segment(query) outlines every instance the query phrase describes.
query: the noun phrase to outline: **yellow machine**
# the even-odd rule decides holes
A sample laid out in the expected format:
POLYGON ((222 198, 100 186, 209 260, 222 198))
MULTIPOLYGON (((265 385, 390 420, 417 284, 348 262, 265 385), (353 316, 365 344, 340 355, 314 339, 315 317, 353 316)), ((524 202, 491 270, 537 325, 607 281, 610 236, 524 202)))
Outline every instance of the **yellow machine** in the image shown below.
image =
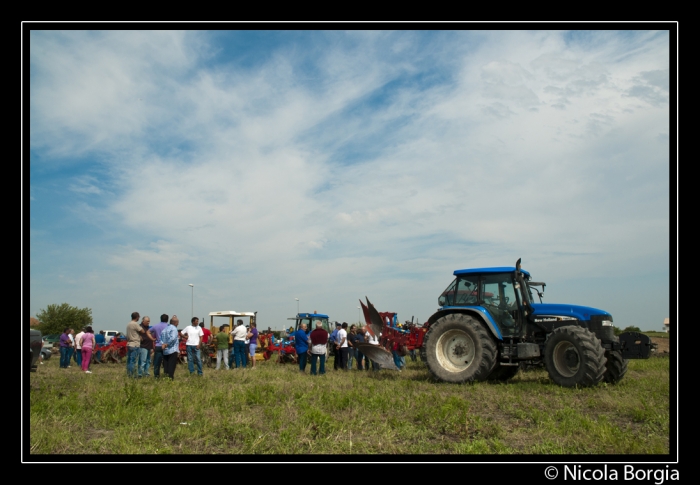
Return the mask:
MULTIPOLYGON (((219 327, 222 325, 227 325, 229 333, 239 319, 243 320, 245 326, 256 322, 256 312, 218 311, 220 312, 209 312, 210 320, 210 331, 214 337, 219 331, 219 327), (222 321, 221 318, 226 318, 228 321, 222 321), (217 324, 215 324, 215 316, 218 320, 217 324)), ((256 349, 256 354, 260 353, 264 351, 263 345, 259 345, 256 349)), ((229 346, 233 346, 233 336, 229 334, 229 346)))

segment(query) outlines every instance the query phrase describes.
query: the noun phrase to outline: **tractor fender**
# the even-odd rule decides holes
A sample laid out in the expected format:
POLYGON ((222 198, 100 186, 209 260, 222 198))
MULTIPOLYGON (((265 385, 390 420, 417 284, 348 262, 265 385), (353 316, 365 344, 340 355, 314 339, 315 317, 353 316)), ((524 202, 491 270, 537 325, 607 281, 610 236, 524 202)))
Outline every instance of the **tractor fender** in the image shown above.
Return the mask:
POLYGON ((484 307, 478 306, 472 306, 470 307, 444 307, 440 309, 429 318, 428 323, 430 325, 445 315, 456 313, 464 313, 476 318, 480 321, 484 323, 489 330, 492 336, 502 342, 503 338, 501 332, 489 312, 484 307))

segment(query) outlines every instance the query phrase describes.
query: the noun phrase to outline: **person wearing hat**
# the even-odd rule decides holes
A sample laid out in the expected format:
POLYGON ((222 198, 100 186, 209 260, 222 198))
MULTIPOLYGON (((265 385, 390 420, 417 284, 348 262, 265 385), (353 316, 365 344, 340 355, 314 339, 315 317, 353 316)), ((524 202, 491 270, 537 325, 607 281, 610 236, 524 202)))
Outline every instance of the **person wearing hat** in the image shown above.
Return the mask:
POLYGON ((334 370, 338 370, 339 366, 338 367, 339 361, 339 353, 337 350, 337 346, 338 342, 337 340, 339 331, 342 329, 342 325, 340 322, 336 322, 336 327, 334 331, 330 335, 329 339, 333 350, 334 360, 334 370))

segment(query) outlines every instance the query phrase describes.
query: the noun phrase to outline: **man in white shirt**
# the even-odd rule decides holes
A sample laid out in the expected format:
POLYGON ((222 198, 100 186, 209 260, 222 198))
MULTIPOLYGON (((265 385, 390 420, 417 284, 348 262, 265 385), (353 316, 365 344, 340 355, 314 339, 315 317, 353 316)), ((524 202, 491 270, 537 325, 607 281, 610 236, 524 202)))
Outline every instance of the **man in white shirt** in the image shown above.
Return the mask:
POLYGON ((182 330, 182 335, 188 338, 186 345, 187 352, 188 366, 191 375, 194 374, 194 367, 196 362, 197 368, 197 372, 199 376, 203 375, 201 356, 200 352, 201 340, 204 334, 199 324, 199 321, 197 317, 193 317, 191 321, 191 325, 182 330))
POLYGON ((337 345, 339 360, 338 365, 341 370, 347 371, 347 365, 348 351, 349 349, 347 339, 347 329, 348 325, 345 321, 338 332, 337 339, 337 345))
MULTIPOLYGON (((366 337, 367 342, 373 345, 379 345, 379 341, 377 336, 371 333, 371 330, 367 330, 365 334, 365 339, 366 337)), ((377 371, 380 370, 380 366, 372 360, 370 358, 372 369, 373 371, 377 371)), ((380 335, 381 337, 381 332, 380 335)))
MULTIPOLYGON (((71 327, 71 329, 69 329, 68 337, 70 338, 70 354, 68 358, 68 364, 70 364, 70 359, 73 354, 75 351, 75 344, 74 331, 71 327)), ((67 368, 71 367, 67 364, 67 368)))
POLYGON ((74 354, 75 360, 76 364, 77 362, 78 367, 82 367, 82 362, 81 345, 80 343, 83 336, 85 332, 84 333, 84 328, 76 335, 75 336, 75 348, 76 350, 74 354))
POLYGON ((237 326, 230 332, 233 337, 233 349, 234 357, 233 361, 236 367, 234 368, 245 367, 245 355, 246 345, 245 343, 247 332, 242 320, 237 320, 237 326))

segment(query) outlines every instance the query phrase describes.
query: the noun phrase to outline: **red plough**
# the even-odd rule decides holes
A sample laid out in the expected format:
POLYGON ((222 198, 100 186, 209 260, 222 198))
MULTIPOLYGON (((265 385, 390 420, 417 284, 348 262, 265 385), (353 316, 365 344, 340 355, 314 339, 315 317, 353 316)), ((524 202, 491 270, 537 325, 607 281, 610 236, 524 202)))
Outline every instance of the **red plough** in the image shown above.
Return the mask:
POLYGON ((378 312, 367 298, 367 306, 360 300, 367 325, 368 331, 379 339, 379 345, 372 345, 368 343, 358 343, 358 349, 369 358, 377 363, 383 368, 398 370, 393 359, 392 350, 396 348, 400 355, 405 355, 409 352, 421 348, 427 328, 410 323, 400 324, 397 320, 395 312, 378 312))

